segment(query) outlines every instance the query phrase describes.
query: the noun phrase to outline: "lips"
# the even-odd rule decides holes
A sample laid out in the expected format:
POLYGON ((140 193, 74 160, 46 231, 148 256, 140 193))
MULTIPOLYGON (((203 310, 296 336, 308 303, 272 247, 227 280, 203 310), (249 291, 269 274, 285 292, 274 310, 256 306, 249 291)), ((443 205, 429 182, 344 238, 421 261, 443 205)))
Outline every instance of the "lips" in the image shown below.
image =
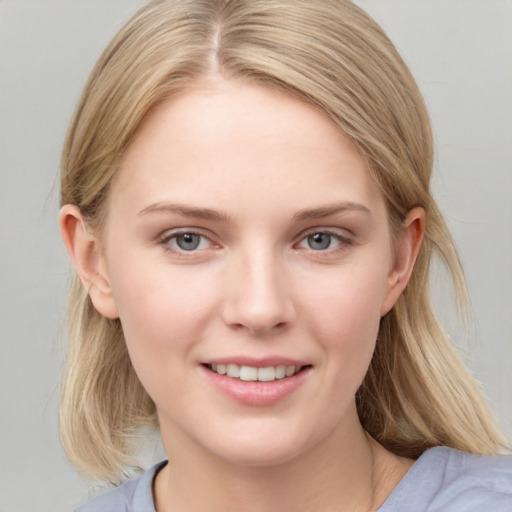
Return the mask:
POLYGON ((213 364, 208 366, 212 371, 220 375, 226 375, 231 378, 236 378, 245 381, 251 381, 270 382, 278 379, 282 379, 295 375, 303 367, 298 365, 283 365, 260 367, 245 365, 232 364, 213 364))
POLYGON ((306 380, 313 367, 309 364, 287 359, 269 359, 256 361, 252 359, 238 358, 234 360, 220 360, 205 362, 200 365, 209 382, 219 391, 227 397, 245 405, 256 406, 270 406, 288 398, 296 392, 306 380))

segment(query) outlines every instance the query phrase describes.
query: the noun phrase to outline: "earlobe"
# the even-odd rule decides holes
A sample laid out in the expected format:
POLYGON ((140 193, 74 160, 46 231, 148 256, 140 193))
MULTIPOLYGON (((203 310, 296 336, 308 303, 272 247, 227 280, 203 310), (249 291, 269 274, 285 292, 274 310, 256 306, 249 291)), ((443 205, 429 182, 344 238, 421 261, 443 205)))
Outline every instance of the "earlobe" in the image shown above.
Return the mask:
POLYGON ((109 318, 119 318, 116 304, 111 289, 104 259, 99 241, 95 235, 90 231, 78 207, 74 205, 65 205, 60 209, 59 220, 59 225, 64 244, 81 280, 98 312, 102 315, 109 318))
POLYGON ((403 223, 403 227, 397 242, 394 258, 393 265, 388 276, 388 280, 386 294, 381 309, 381 316, 386 315, 391 309, 401 294, 405 289, 411 277, 416 259, 418 255, 425 229, 425 210, 419 206, 409 211, 403 223))

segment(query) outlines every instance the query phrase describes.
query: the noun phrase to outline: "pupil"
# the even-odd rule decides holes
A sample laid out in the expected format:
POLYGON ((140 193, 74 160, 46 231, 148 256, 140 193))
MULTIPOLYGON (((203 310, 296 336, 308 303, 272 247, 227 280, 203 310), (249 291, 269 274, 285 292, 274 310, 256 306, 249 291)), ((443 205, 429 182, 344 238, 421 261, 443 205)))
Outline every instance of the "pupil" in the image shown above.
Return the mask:
POLYGON ((192 233, 186 233, 177 237, 176 242, 179 247, 183 250, 192 250, 196 249, 199 245, 200 241, 200 236, 192 233))
POLYGON ((322 250, 326 249, 330 246, 331 240, 331 236, 327 234, 323 233, 316 233, 309 236, 308 239, 308 245, 313 249, 318 250, 322 250))

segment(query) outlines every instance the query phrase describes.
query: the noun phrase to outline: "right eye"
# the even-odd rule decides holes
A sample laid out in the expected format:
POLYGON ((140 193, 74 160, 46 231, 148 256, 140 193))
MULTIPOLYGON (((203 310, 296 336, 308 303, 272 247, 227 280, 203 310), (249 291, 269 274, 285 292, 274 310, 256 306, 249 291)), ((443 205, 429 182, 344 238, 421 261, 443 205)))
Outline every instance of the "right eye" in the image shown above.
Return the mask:
POLYGON ((308 247, 309 248, 316 251, 321 251, 331 249, 336 243, 339 244, 339 238, 329 233, 321 232, 317 232, 306 237, 305 241, 308 247))
POLYGON ((328 254, 339 252, 346 248, 353 243, 350 239, 346 237, 327 229, 325 230, 322 229, 310 232, 306 234, 302 240, 300 240, 297 246, 300 248, 310 250, 319 253, 330 253, 328 254))
POLYGON ((171 250, 177 252, 191 252, 210 248, 212 244, 210 240, 203 235, 194 232, 184 231, 183 232, 173 233, 169 234, 162 238, 160 242, 167 250, 171 250))

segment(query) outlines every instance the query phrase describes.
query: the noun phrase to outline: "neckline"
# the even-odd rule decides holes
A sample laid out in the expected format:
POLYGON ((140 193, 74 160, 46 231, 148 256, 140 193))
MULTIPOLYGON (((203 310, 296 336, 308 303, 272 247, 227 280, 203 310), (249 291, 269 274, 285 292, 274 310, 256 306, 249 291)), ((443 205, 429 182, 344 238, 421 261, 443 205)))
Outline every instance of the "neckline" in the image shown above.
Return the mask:
POLYGON ((447 454, 452 449, 442 446, 437 446, 425 450, 414 462, 407 472, 391 492, 386 499, 375 512, 391 512, 397 510, 402 510, 397 506, 411 499, 410 486, 414 487, 416 482, 419 480, 418 476, 424 473, 425 466, 429 464, 431 459, 438 457, 443 454, 447 454))
MULTIPOLYGON (((397 503, 401 502, 404 496, 410 494, 407 490, 410 485, 410 482, 415 480, 417 474, 422 472, 424 466, 432 456, 442 452, 446 452, 450 448, 442 447, 435 447, 427 450, 420 455, 400 481, 394 488, 376 512, 387 512, 395 509, 397 503)), ((133 497, 134 512, 156 512, 153 490, 154 481, 158 473, 168 464, 167 459, 156 464, 148 470, 141 476, 133 497)))

